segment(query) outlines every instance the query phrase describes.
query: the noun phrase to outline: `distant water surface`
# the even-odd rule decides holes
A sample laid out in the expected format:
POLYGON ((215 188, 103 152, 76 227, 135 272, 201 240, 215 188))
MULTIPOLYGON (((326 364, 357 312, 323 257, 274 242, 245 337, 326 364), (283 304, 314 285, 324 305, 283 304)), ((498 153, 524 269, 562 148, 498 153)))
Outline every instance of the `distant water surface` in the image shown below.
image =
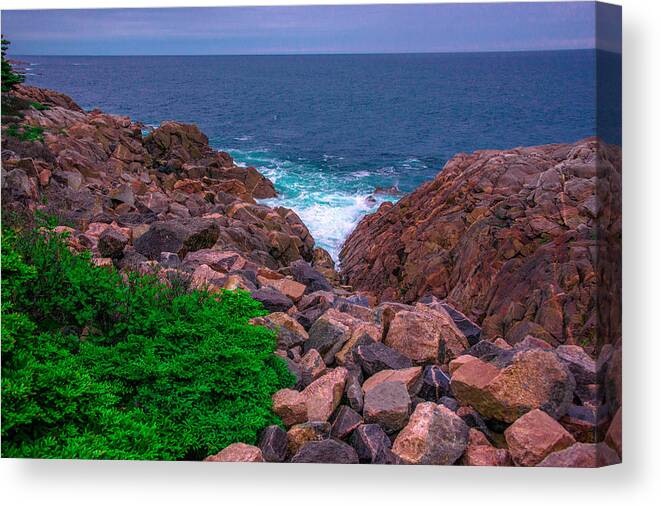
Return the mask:
MULTIPOLYGON (((599 117, 613 122, 621 113, 619 94, 620 56, 588 50, 579 51, 449 54, 279 56, 19 57, 28 62, 28 84, 52 88, 71 95, 85 110, 97 107, 111 113, 122 114, 154 126, 167 119, 196 123, 209 137, 213 146, 230 152, 239 163, 255 166, 274 181, 281 197, 268 201, 296 209, 319 244, 336 256, 343 240, 364 214, 374 209, 367 198, 376 186, 396 186, 406 193, 435 176, 452 154, 486 148, 503 149, 518 146, 575 141, 596 134, 596 61, 607 63, 599 67, 604 83, 599 117)), ((610 142, 620 143, 620 131, 605 124, 598 132, 610 142)))

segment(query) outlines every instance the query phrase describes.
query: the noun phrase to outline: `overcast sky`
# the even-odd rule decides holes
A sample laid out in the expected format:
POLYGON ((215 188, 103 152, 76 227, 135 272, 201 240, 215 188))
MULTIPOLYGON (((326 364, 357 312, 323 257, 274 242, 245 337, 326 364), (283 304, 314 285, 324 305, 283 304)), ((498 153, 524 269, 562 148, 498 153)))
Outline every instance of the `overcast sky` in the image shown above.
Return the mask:
POLYGON ((220 54, 355 53, 493 51, 570 49, 597 47, 619 52, 621 34, 619 10, 603 6, 597 14, 593 2, 527 3, 329 6, 255 7, 81 10, 2 11, 2 34, 12 42, 11 54, 58 55, 220 54), (595 28, 595 19, 601 20, 597 37, 595 28))

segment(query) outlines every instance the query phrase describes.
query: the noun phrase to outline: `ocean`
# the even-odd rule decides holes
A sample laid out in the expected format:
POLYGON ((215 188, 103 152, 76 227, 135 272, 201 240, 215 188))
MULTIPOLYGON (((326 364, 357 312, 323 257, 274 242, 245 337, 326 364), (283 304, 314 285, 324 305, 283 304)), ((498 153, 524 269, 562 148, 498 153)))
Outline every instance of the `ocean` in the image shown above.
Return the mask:
POLYGON ((310 229, 319 246, 326 248, 336 258, 343 241, 364 214, 374 210, 378 203, 397 196, 371 195, 376 187, 394 186, 406 193, 434 177, 453 154, 481 149, 501 149, 540 144, 570 142, 595 134, 598 115, 602 127, 598 133, 610 143, 622 143, 617 119, 620 114, 621 56, 592 50, 533 52, 370 55, 51 57, 15 56, 27 63, 27 83, 63 91, 86 109, 99 108, 110 113, 127 115, 152 127, 167 119, 196 123, 208 136, 212 146, 229 152, 239 164, 255 166, 274 182, 280 197, 265 202, 293 208, 310 229), (598 74, 601 81, 599 111, 595 81, 598 74))

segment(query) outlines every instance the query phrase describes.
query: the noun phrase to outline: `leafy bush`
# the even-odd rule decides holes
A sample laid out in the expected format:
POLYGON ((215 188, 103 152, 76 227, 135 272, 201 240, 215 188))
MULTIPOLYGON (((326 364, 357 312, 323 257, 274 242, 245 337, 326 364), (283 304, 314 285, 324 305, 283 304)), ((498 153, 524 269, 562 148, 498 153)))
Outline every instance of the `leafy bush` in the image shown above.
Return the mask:
POLYGON ((41 111, 50 109, 50 106, 43 104, 39 102, 31 102, 30 105, 35 109, 41 111))
POLYGON ((111 459, 201 459, 236 441, 254 443, 262 427, 279 422, 271 410, 271 395, 294 381, 284 362, 274 354, 275 334, 265 328, 248 325, 248 319, 265 314, 260 304, 241 291, 212 294, 202 291, 187 292, 162 284, 154 276, 123 275, 111 269, 92 266, 89 254, 76 255, 69 251, 63 237, 54 233, 20 233, 5 230, 2 240, 2 453, 4 457, 111 459))
POLYGON ((43 135, 44 129, 41 127, 36 127, 28 125, 23 125, 19 126, 16 124, 12 124, 7 127, 6 133, 10 136, 15 137, 23 141, 43 141, 44 139, 43 135))

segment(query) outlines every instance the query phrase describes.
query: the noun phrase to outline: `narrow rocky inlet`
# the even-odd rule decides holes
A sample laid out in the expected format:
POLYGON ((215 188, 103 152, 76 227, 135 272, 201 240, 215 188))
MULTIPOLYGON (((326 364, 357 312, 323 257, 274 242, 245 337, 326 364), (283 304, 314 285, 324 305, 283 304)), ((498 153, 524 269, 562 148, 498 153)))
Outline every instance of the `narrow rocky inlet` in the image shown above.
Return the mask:
POLYGON ((169 120, 148 134, 130 118, 83 110, 68 97, 53 91, 21 85, 3 99, 2 215, 57 215, 72 250, 93 252, 93 263, 127 272, 154 273, 166 283, 187 279, 192 287, 213 291, 244 289, 270 313, 251 322, 277 332, 277 351, 296 378, 296 384, 273 395, 273 409, 285 426, 267 426, 254 446, 238 442, 205 459, 214 461, 594 467, 621 461, 621 337, 620 330, 621 150, 590 138, 566 145, 552 145, 455 155, 434 179, 395 203, 386 203, 363 219, 344 244, 339 273, 329 253, 318 247, 303 221, 290 209, 259 204, 257 200, 277 196, 273 184, 253 168, 238 167, 227 153, 213 150, 198 127, 169 120), (5 117, 42 133, 36 141, 7 135, 5 117))

